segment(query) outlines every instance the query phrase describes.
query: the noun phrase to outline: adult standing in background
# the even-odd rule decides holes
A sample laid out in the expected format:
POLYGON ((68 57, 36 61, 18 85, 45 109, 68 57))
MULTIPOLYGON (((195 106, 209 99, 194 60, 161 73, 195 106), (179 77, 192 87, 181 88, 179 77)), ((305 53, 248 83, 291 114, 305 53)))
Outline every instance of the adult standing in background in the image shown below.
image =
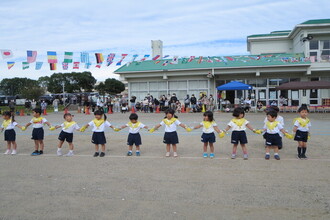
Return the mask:
POLYGON ((41 105, 41 109, 43 113, 44 113, 47 108, 47 104, 44 99, 43 101, 42 99, 41 105))
POLYGON ((54 112, 58 112, 58 106, 59 100, 58 99, 54 99, 54 100, 52 104, 54 109, 54 112))
POLYGON ((8 105, 11 113, 14 114, 15 114, 15 105, 14 100, 10 100, 9 104, 8 105))
POLYGON ((214 103, 215 101, 212 94, 210 94, 210 96, 208 100, 209 106, 208 110, 213 112, 214 110, 214 103))
POLYGON ((36 107, 36 103, 37 104, 35 100, 33 99, 31 103, 32 110, 33 109, 37 108, 36 107))
POLYGON ((136 96, 131 96, 130 103, 131 108, 133 109, 133 107, 136 112, 135 104, 136 100, 136 96))
POLYGON ((176 103, 178 100, 175 93, 174 92, 170 99, 170 108, 174 110, 176 110, 176 103))
POLYGON ((185 110, 188 110, 186 109, 190 107, 190 98, 188 94, 187 94, 185 99, 184 100, 185 110))
POLYGON ((196 108, 197 100, 194 94, 193 93, 190 99, 191 104, 192 112, 196 112, 198 110, 196 108))

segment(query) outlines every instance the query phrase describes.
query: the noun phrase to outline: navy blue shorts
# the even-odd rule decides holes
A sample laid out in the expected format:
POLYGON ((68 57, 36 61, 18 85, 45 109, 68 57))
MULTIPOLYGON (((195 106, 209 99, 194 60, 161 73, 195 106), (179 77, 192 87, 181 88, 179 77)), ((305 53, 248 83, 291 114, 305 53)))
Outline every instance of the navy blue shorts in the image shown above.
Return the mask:
POLYGON ((16 133, 14 129, 8 129, 10 130, 5 130, 4 137, 5 141, 16 141, 16 133))
POLYGON ((94 144, 106 144, 106 140, 104 132, 93 132, 92 139, 92 141, 90 141, 94 144))
POLYGON ((214 132, 210 133, 203 133, 201 137, 201 142, 206 143, 212 143, 216 142, 216 138, 214 132))
POLYGON ((265 145, 268 146, 276 146, 278 147, 282 145, 282 139, 278 133, 274 134, 272 134, 266 133, 266 140, 265 145))
POLYGON ((247 144, 248 142, 247 138, 246 133, 245 131, 233 131, 231 135, 231 143, 234 144, 247 144))
POLYGON ((304 132, 304 131, 297 130, 295 135, 294 140, 297 141, 307 142, 308 140, 308 132, 304 132))
MULTIPOLYGON (((281 149, 283 148, 282 136, 281 138, 281 135, 278 141, 278 148, 281 149)), ((264 133, 264 135, 263 136, 266 141, 267 137, 268 133, 264 133)))
POLYGON ((164 136, 163 143, 168 144, 177 144, 179 143, 178 136, 176 131, 172 132, 165 132, 164 136))
POLYGON ((43 140, 44 138, 44 130, 41 126, 41 128, 34 128, 32 132, 32 138, 30 139, 37 140, 43 140))
POLYGON ((127 141, 127 145, 131 146, 135 144, 137 146, 142 145, 141 137, 139 133, 134 134, 130 133, 129 133, 127 141))
POLYGON ((67 141, 68 143, 72 143, 73 141, 73 133, 70 133, 64 132, 63 129, 59 135, 58 139, 61 141, 67 141))

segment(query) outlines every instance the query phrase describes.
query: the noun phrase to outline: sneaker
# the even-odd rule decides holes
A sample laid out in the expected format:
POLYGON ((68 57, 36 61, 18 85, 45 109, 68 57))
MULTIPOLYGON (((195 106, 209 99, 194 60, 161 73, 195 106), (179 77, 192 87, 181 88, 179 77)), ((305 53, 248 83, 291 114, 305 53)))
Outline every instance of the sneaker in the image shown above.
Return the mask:
POLYGON ((132 152, 130 151, 128 151, 127 154, 127 156, 132 156, 132 152))
POLYGON ((74 153, 69 151, 65 156, 69 157, 74 156, 74 153))
POLYGON ((170 152, 166 152, 166 156, 165 154, 166 157, 170 157, 170 152))
POLYGON ((301 159, 307 159, 309 158, 305 155, 301 155, 301 159))
POLYGON ((100 154, 100 157, 104 157, 105 155, 104 151, 103 153, 102 151, 100 154))
POLYGON ((43 154, 43 150, 40 150, 39 153, 39 155, 42 155, 43 154))
POLYGON ((30 155, 32 156, 36 156, 40 155, 40 152, 37 150, 36 150, 30 155))
POLYGON ((215 155, 214 153, 210 153, 210 159, 213 159, 215 155))
POLYGON ((270 155, 268 154, 266 154, 265 157, 266 160, 269 160, 270 159, 270 155))
POLYGON ((138 152, 140 151, 136 152, 136 156, 140 156, 140 152, 138 152))
POLYGON ((17 151, 16 150, 12 150, 11 156, 12 155, 16 155, 17 153, 17 151))
POLYGON ((93 156, 96 157, 100 156, 99 155, 99 152, 95 152, 93 156))
POLYGON ((248 154, 244 154, 243 157, 244 160, 248 160, 248 154))
POLYGON ((178 156, 177 152, 174 152, 173 155, 174 157, 178 157, 178 156))
POLYGON ((297 159, 302 159, 301 155, 299 153, 297 156, 297 159))
POLYGON ((5 153, 3 154, 8 155, 11 153, 11 150, 7 149, 5 153))
POLYGON ((203 158, 207 158, 208 157, 208 153, 203 153, 203 158))
POLYGON ((62 151, 60 150, 57 151, 57 156, 62 156, 62 151))
POLYGON ((231 157, 231 159, 236 159, 236 154, 232 154, 231 157))
POLYGON ((274 157, 276 160, 280 160, 280 156, 278 155, 274 155, 274 157))

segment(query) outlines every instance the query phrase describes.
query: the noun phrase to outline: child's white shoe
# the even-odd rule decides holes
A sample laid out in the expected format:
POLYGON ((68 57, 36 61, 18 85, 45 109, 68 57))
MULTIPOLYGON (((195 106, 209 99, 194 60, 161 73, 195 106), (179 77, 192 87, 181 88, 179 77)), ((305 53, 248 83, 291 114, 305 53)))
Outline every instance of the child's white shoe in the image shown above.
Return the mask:
POLYGON ((166 157, 170 157, 170 152, 166 152, 166 156, 165 154, 166 157))
POLYGON ((61 150, 57 150, 57 156, 62 156, 62 151, 61 150))
POLYGON ((7 155, 9 155, 11 152, 10 148, 9 150, 8 148, 4 154, 7 155))
POLYGON ((74 153, 70 151, 65 155, 65 156, 69 157, 74 156, 74 153))
POLYGON ((12 155, 16 155, 17 153, 17 151, 16 150, 12 150, 11 156, 12 155))
POLYGON ((174 157, 178 157, 178 156, 177 152, 174 152, 173 155, 174 157))

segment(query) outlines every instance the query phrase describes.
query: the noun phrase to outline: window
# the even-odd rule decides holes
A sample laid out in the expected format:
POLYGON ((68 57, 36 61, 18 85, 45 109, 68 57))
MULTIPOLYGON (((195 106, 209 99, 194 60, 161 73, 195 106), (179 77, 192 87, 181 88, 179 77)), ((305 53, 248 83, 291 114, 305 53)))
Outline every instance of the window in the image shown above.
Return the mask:
POLYGON ((320 50, 321 54, 320 52, 321 56, 321 61, 330 61, 330 40, 321 40, 320 42, 320 46, 321 52, 320 50))
POLYGON ((310 41, 309 42, 309 49, 312 50, 318 50, 319 49, 318 45, 319 47, 318 42, 317 40, 312 40, 310 41))

